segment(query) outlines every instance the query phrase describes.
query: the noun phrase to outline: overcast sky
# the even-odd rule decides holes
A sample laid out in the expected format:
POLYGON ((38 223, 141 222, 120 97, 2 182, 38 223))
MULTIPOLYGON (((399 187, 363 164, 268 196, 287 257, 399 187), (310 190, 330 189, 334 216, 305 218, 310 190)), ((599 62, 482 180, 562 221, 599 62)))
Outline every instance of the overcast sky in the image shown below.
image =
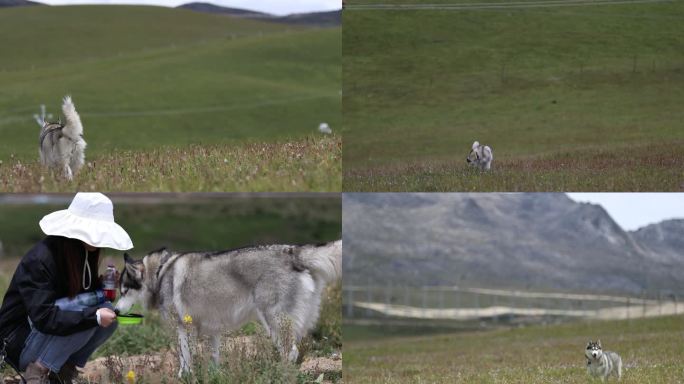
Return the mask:
POLYGON ((650 224, 673 218, 684 219, 684 193, 568 193, 567 195, 572 199, 576 201, 589 202, 602 205, 612 217, 623 229, 631 231, 650 224))
POLYGON ((208 2, 222 6, 255 10, 280 15, 318 11, 327 11, 341 9, 341 0, 189 0, 185 1, 181 0, 74 0, 36 0, 44 3, 54 5, 87 4, 137 4, 154 5, 174 7, 185 3, 194 2, 208 2))

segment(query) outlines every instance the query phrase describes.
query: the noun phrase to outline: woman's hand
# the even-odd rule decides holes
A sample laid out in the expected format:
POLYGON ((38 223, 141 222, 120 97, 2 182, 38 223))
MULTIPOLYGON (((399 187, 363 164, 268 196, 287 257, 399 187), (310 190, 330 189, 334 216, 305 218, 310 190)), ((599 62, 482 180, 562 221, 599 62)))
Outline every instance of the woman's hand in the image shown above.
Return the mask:
POLYGON ((116 316, 115 312, 108 308, 101 308, 96 311, 96 313, 100 319, 99 323, 101 327, 106 328, 110 326, 116 320, 117 314, 116 316))

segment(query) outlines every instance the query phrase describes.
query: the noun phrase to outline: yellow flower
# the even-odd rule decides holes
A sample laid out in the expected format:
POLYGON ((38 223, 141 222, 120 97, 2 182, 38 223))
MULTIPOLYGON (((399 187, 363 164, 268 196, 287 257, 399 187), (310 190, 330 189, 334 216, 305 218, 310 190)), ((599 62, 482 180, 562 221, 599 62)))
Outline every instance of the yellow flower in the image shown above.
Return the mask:
POLYGON ((192 317, 188 314, 186 314, 183 318, 183 322, 186 324, 192 324, 192 317))
POLYGON ((129 383, 134 383, 135 381, 135 374, 133 370, 129 370, 126 376, 127 379, 129 383))

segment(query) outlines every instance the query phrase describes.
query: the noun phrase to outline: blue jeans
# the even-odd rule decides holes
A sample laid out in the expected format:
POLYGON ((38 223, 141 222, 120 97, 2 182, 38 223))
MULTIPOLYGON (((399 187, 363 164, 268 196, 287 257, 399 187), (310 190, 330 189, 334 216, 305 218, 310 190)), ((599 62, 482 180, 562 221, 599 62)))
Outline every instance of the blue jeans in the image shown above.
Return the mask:
MULTIPOLYGON (((71 363, 79 367, 84 367, 91 354, 113 334, 117 327, 117 323, 113 322, 108 328, 96 327, 65 336, 52 335, 43 333, 33 327, 26 341, 20 357, 20 370, 24 371, 29 363, 36 362, 54 372, 59 372, 65 363, 71 363)), ((113 309, 112 304, 107 302, 97 306, 113 309)))

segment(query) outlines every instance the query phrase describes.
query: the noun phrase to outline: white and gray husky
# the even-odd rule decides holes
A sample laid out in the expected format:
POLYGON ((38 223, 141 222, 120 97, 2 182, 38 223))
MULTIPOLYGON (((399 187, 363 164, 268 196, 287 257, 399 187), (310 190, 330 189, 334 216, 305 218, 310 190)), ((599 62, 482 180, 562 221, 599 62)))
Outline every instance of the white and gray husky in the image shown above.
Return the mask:
POLYGON ((219 362, 220 336, 223 331, 236 329, 250 320, 259 321, 276 345, 283 359, 295 361, 299 353, 296 344, 317 324, 322 292, 327 284, 341 278, 342 240, 320 245, 270 245, 241 248, 227 251, 178 253, 163 249, 149 253, 140 260, 133 260, 125 253, 125 270, 121 273, 120 282, 121 297, 115 308, 122 313, 128 312, 134 303, 139 302, 146 308, 160 309, 164 316, 178 322, 178 334, 180 350, 180 374, 191 371, 192 363, 184 320, 191 319, 192 325, 199 334, 209 336, 212 345, 214 362, 219 362))
POLYGON ((488 146, 484 145, 480 145, 479 141, 475 141, 472 146, 472 148, 466 160, 469 165, 478 167, 482 170, 489 170, 491 167, 491 163, 494 159, 492 149, 488 146))
POLYGON ((594 377, 600 377, 603 382, 612 374, 616 376, 619 381, 622 375, 622 359, 617 353, 609 351, 603 351, 600 339, 596 342, 589 341, 585 351, 585 356, 587 359, 587 368, 588 374, 594 377))
POLYGON ((67 180, 72 180, 74 175, 84 165, 86 143, 83 137, 83 127, 81 121, 70 96, 65 96, 63 100, 62 110, 65 118, 65 123, 57 122, 50 122, 45 120, 45 114, 44 109, 41 116, 35 115, 36 120, 41 127, 39 139, 39 150, 41 163, 45 166, 60 170, 67 180))

